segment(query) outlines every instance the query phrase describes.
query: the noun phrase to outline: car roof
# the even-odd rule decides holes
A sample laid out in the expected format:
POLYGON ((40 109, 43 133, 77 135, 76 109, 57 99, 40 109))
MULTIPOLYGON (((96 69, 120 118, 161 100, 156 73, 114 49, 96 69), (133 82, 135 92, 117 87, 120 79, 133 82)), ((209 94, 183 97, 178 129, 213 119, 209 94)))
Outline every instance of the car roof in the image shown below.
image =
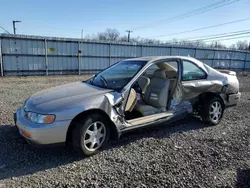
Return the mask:
POLYGON ((205 68, 202 62, 192 57, 186 56, 147 56, 145 57, 140 57, 123 60, 126 61, 148 61, 146 62, 150 63, 154 61, 163 60, 180 59, 185 60, 193 62, 200 67, 202 67, 204 70, 205 68))
POLYGON ((140 57, 127 59, 124 61, 154 61, 164 59, 183 59, 193 61, 197 59, 191 57, 185 56, 147 56, 145 57, 140 57))

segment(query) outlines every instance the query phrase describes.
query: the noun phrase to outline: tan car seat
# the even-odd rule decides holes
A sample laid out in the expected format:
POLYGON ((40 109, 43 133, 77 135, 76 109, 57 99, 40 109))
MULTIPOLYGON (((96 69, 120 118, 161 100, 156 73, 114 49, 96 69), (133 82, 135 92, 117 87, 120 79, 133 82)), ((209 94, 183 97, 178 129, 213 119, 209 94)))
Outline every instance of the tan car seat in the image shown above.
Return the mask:
POLYGON ((132 88, 131 88, 127 102, 125 109, 125 113, 127 111, 131 112, 135 106, 137 102, 136 91, 132 88))
POLYGON ((140 101, 140 103, 136 103, 135 110, 139 111, 143 116, 150 115, 156 113, 158 113, 164 110, 166 110, 168 98, 169 82, 169 81, 166 77, 166 75, 165 70, 156 70, 150 83, 146 90, 145 94, 143 97, 143 101, 140 101))
POLYGON ((169 80, 170 81, 169 86, 169 90, 170 90, 175 86, 175 82, 177 79, 177 72, 172 70, 170 71, 168 71, 166 72, 166 76, 169 80))
POLYGON ((149 78, 144 76, 140 76, 137 81, 139 85, 142 90, 143 95, 145 93, 147 88, 150 83, 150 79, 149 78))

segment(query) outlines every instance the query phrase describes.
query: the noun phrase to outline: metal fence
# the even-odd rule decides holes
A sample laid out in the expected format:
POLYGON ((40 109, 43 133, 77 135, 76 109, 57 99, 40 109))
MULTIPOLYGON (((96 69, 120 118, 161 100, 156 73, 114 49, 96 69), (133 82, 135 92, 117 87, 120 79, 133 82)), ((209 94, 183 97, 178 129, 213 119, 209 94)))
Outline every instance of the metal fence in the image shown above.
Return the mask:
POLYGON ((11 75, 15 76, 22 75, 44 75, 67 74, 85 74, 98 72, 108 67, 116 62, 124 59, 145 56, 171 55, 192 56, 215 68, 246 70, 250 69, 250 52, 215 49, 193 48, 178 46, 154 45, 109 42, 91 41, 77 39, 61 38, 56 38, 20 35, 12 35, 2 34, 0 37, 0 66, 1 76, 6 76, 11 75))

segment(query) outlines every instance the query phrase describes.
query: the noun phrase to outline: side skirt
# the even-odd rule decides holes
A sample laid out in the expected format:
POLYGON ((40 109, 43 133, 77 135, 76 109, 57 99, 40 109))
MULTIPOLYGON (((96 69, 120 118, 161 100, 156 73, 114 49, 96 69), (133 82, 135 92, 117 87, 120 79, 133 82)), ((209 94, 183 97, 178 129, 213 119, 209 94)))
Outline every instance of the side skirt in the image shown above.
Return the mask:
POLYGON ((147 116, 134 119, 126 121, 130 124, 132 125, 130 126, 137 126, 143 124, 152 123, 150 122, 156 121, 162 119, 169 118, 167 117, 173 116, 173 113, 165 112, 163 113, 155 114, 147 116))
MULTIPOLYGON (((121 135, 128 132, 132 131, 136 129, 147 127, 163 126, 163 122, 165 127, 167 125, 168 125, 176 121, 186 118, 189 114, 186 110, 185 112, 180 113, 169 116, 165 118, 156 120, 157 121, 152 121, 147 123, 129 126, 121 130, 120 131, 120 135, 121 135)), ((134 120, 129 120, 132 121, 134 120)), ((138 117, 137 119, 139 119, 138 117)))

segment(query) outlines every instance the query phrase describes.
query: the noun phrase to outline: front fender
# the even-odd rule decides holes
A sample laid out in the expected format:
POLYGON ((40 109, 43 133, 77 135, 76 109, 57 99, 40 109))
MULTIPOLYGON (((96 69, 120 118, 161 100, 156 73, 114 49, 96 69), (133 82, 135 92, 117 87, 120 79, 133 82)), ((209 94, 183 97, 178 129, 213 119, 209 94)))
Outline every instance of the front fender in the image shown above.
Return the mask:
POLYGON ((91 110, 95 110, 97 109, 103 111, 109 118, 117 127, 118 128, 122 126, 122 121, 120 116, 115 109, 115 108, 113 105, 111 98, 106 96, 106 94, 110 95, 112 95, 112 91, 111 93, 107 93, 103 95, 96 96, 94 97, 89 97, 85 99, 84 99, 77 104, 74 105, 69 108, 64 108, 66 109, 62 110, 56 114, 56 121, 60 121, 71 120, 75 118, 78 115, 83 112, 91 110))

